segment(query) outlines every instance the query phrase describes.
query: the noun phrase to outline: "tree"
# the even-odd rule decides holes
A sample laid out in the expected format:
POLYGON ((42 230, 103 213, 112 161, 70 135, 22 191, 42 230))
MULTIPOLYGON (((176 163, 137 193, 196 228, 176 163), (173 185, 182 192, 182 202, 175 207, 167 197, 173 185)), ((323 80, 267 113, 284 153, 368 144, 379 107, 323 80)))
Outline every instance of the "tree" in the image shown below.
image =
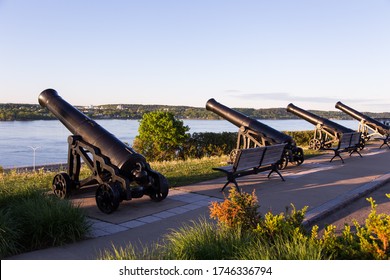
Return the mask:
POLYGON ((171 160, 180 157, 183 146, 186 141, 190 136, 187 132, 189 131, 189 126, 184 126, 183 121, 176 119, 173 113, 164 111, 152 111, 143 115, 140 121, 140 125, 138 130, 139 134, 134 141, 133 148, 144 156, 149 160, 158 160, 156 161, 171 160))

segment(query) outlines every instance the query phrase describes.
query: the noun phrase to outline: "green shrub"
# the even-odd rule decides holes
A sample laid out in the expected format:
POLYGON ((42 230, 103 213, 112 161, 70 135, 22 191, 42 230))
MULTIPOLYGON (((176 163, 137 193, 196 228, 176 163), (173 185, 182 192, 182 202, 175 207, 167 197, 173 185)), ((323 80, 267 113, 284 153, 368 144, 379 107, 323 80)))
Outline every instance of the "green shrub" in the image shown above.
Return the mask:
POLYGON ((202 133, 193 133, 187 142, 185 146, 184 153, 185 158, 200 158, 204 157, 217 156, 228 155, 232 150, 236 148, 237 138, 237 133, 229 132, 216 133, 210 132, 204 132, 202 133))
POLYGON ((285 131, 282 133, 284 133, 291 136, 294 140, 296 142, 297 146, 307 147, 309 146, 309 142, 314 136, 313 131, 285 131))
POLYGON ((140 121, 140 124, 138 129, 139 135, 136 136, 133 144, 133 148, 146 157, 149 161, 153 160, 158 161, 171 160, 182 156, 181 154, 185 143, 189 136, 187 133, 189 126, 184 126, 183 121, 176 119, 172 112, 154 111, 153 112, 145 113, 140 121))
MULTIPOLYGON (((345 225, 341 235, 335 235, 335 226, 330 225, 326 229, 320 241, 325 247, 328 253, 336 259, 373 259, 377 260, 390 259, 390 250, 389 246, 390 234, 390 215, 383 213, 377 214, 377 206, 372 198, 367 198, 371 205, 371 210, 366 220, 364 225, 359 225, 357 221, 353 222, 357 232, 352 232, 350 225, 345 225)), ((385 195, 390 198, 390 195, 385 195)))

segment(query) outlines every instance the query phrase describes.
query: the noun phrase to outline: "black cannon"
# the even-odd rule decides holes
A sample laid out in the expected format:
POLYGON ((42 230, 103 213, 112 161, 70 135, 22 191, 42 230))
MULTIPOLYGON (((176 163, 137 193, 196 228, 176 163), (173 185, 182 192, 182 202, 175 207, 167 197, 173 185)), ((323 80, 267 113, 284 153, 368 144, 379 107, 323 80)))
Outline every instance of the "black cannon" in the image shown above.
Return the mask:
POLYGON ((213 98, 207 101, 206 105, 206 109, 215 113, 233 124, 239 128, 238 134, 237 145, 236 149, 232 151, 230 160, 234 162, 235 152, 239 149, 246 149, 261 146, 267 146, 277 144, 286 144, 284 155, 281 160, 279 168, 282 169, 286 167, 289 162, 299 165, 299 164, 303 163, 304 159, 303 149, 296 146, 296 144, 292 137, 274 129, 260 122, 226 106, 219 103, 213 98))
POLYGON ((384 124, 379 121, 359 112, 352 108, 338 101, 335 106, 337 108, 359 121, 358 131, 362 133, 362 138, 363 136, 365 141, 369 141, 371 137, 375 138, 376 137, 380 137, 384 141, 380 148, 386 144, 390 149, 390 145, 388 143, 390 135, 390 127, 384 124))
POLYGON ((73 135, 68 137, 68 173, 63 172, 56 175, 53 180, 53 191, 60 198, 67 198, 73 190, 88 186, 97 186, 95 197, 98 208, 105 213, 111 213, 117 209, 121 201, 149 195, 152 200, 160 201, 166 198, 168 194, 168 182, 164 176, 150 168, 144 157, 122 142, 94 121, 65 101, 52 89, 47 89, 40 94, 38 99, 41 106, 48 108, 73 135), (93 173, 87 178, 80 180, 80 169, 83 161, 93 173))
POLYGON ((309 144, 309 148, 316 150, 319 150, 325 148, 330 148, 334 144, 335 144, 339 141, 342 134, 354 132, 353 130, 336 123, 312 113, 302 109, 290 103, 287 107, 287 111, 292 113, 305 120, 315 125, 314 134, 314 138, 310 140, 309 144))

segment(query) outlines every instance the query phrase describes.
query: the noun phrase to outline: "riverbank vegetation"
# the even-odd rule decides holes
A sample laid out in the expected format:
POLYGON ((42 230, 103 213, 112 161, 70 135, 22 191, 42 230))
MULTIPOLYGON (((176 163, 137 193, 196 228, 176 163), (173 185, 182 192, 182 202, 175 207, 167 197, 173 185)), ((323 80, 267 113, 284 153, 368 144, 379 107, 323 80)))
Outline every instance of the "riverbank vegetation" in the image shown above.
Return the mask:
MULTIPOLYGON (((145 113, 156 111, 164 111, 173 113, 178 119, 220 119, 217 115, 203 108, 198 107, 182 106, 154 105, 126 104, 107 104, 109 105, 91 106, 75 106, 81 111, 88 116, 94 119, 141 119, 145 113)), ((18 120, 22 121, 31 120, 41 120, 56 119, 53 115, 37 104, 22 104, 4 103, 0 105, 0 121, 11 121, 18 120)), ((257 119, 296 119, 296 116, 287 112, 285 108, 253 109, 255 108, 233 108, 248 116, 257 119)), ((339 111, 328 111, 308 110, 318 115, 330 119, 352 119, 346 114, 339 111)), ((374 118, 390 118, 390 112, 378 113, 362 112, 374 118)))

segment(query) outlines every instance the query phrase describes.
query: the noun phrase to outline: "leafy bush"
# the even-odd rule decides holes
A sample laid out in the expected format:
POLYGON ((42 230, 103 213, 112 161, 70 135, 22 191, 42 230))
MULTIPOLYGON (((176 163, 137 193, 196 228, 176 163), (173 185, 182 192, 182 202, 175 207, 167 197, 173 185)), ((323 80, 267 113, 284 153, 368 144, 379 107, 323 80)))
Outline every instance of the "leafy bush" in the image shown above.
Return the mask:
MULTIPOLYGON (((372 198, 367 198, 367 200, 371 205, 371 210, 366 220, 364 225, 359 225, 356 220, 353 222, 357 232, 352 232, 350 225, 345 225, 341 235, 335 235, 335 227, 331 225, 327 227, 320 241, 325 247, 329 254, 333 256, 336 259, 375 259, 377 260, 390 259, 390 250, 389 246, 390 234, 390 215, 383 213, 377 214, 377 206, 372 198)), ((314 232, 319 228, 314 228, 314 232)), ((385 195, 390 198, 389 194, 385 195)))
POLYGON ((212 202, 210 208, 210 217, 217 220, 220 226, 225 227, 229 229, 234 228, 241 228, 244 230, 254 229, 259 222, 260 217, 257 211, 259 206, 254 190, 252 194, 244 193, 246 192, 240 193, 234 188, 230 188, 229 195, 229 199, 225 199, 222 203, 216 202, 212 202))
POLYGON ((308 147, 309 145, 310 140, 313 139, 313 131, 285 131, 282 133, 284 133, 291 136, 294 140, 296 142, 297 146, 308 147))
POLYGON ((187 142, 185 146, 184 153, 185 158, 198 158, 214 156, 218 156, 227 155, 236 147, 237 137, 237 133, 229 132, 216 133, 210 132, 205 132, 201 133, 193 133, 187 142))
POLYGON ((184 144, 189 137, 187 133, 189 129, 188 126, 183 126, 183 121, 176 119, 172 112, 155 111, 153 112, 145 113, 140 121, 140 124, 138 129, 139 133, 136 137, 133 144, 133 148, 143 155, 149 160, 154 160, 159 161, 176 159, 181 156, 180 154, 183 149, 184 144))
MULTIPOLYGON (((372 255, 376 259, 385 259, 389 258, 390 252, 389 242, 390 240, 390 215, 382 213, 383 214, 378 214, 376 210, 377 206, 372 198, 366 199, 370 202, 371 206, 371 211, 366 222, 365 226, 359 226, 356 222, 355 224, 357 231, 357 236, 360 238, 362 246, 362 250, 372 255)), ((390 198, 389 194, 386 196, 390 198)))

